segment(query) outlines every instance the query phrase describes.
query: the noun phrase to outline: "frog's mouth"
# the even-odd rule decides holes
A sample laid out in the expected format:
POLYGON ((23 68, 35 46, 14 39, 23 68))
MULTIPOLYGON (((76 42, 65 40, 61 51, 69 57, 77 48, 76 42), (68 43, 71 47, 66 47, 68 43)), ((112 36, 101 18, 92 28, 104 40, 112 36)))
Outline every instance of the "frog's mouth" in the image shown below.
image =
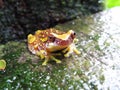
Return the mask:
POLYGON ((74 31, 73 30, 69 30, 68 32, 61 35, 55 34, 57 33, 52 33, 53 36, 61 40, 68 40, 68 39, 72 33, 73 35, 74 33, 74 31))

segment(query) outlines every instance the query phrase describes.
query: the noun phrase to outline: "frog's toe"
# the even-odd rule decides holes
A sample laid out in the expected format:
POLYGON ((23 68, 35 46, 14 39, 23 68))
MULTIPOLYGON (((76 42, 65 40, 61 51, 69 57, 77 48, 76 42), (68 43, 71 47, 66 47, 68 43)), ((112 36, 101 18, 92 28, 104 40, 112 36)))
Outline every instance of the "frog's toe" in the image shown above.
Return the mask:
POLYGON ((66 57, 69 57, 70 55, 71 54, 67 53, 63 55, 66 57))
POLYGON ((60 60, 56 60, 56 63, 61 63, 61 61, 60 60))
POLYGON ((52 58, 55 62, 56 60, 56 63, 61 63, 61 61, 57 59, 53 56, 51 56, 51 60, 52 58))
POLYGON ((45 66, 48 64, 44 62, 43 61, 42 65, 45 66))
POLYGON ((72 50, 78 55, 81 53, 75 48, 75 49, 72 50))
POLYGON ((62 52, 62 53, 66 53, 66 52, 70 51, 70 47, 65 48, 62 52))

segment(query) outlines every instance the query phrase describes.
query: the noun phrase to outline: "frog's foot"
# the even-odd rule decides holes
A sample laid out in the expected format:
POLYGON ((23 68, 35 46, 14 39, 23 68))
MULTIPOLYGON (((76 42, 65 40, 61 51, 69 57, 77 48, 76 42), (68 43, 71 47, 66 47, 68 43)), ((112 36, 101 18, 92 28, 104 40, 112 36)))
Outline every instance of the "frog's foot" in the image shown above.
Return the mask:
POLYGON ((63 57, 69 57, 71 55, 71 51, 69 51, 63 55, 65 56, 63 57))
POLYGON ((68 53, 64 54, 65 57, 69 57, 70 55, 70 53, 68 53))
POLYGON ((71 44, 71 45, 62 51, 63 52, 65 57, 69 57, 71 53, 72 55, 73 51, 75 54, 79 55, 80 53, 76 48, 74 44, 71 44))
POLYGON ((55 61, 57 62, 55 63, 61 63, 61 61, 57 59, 53 56, 50 56, 51 59, 55 61))
POLYGON ((49 60, 48 58, 45 58, 45 61, 41 64, 44 66, 46 66, 49 60))

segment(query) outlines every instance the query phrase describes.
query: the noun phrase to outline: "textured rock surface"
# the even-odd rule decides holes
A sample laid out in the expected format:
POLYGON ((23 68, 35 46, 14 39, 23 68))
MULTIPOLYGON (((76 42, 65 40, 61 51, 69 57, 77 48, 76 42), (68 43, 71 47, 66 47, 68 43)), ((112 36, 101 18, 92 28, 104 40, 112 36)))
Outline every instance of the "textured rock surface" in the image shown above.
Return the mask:
POLYGON ((55 64, 57 63, 51 61, 46 67, 41 66, 42 61, 36 56, 35 56, 30 53, 29 52, 27 48, 26 41, 16 42, 9 42, 4 45, 0 45, 0 59, 5 59, 7 63, 7 66, 5 71, 0 71, 0 89, 40 89, 44 90, 49 89, 77 90, 81 89, 86 90, 108 90, 106 89, 113 90, 119 90, 120 88, 120 84, 119 86, 120 80, 120 60, 120 44, 119 46, 120 41, 119 36, 120 38, 120 34, 119 27, 120 29, 120 24, 118 20, 120 19, 120 14, 118 11, 120 10, 119 6, 110 10, 107 10, 88 17, 86 17, 83 19, 79 19, 79 18, 70 22, 59 25, 58 25, 54 28, 56 28, 64 30, 74 29, 77 33, 77 37, 79 38, 79 43, 78 41, 77 47, 80 51, 82 55, 76 56, 74 54, 69 58, 63 58, 62 60, 63 64, 55 64))

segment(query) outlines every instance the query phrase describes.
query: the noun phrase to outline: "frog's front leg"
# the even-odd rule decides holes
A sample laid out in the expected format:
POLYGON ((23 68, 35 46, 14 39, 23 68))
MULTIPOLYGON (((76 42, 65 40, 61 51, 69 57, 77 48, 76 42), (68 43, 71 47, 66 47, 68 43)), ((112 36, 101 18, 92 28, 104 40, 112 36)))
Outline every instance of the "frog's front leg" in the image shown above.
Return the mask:
POLYGON ((76 49, 75 44, 71 44, 71 45, 67 47, 67 48, 63 50, 63 53, 66 53, 64 55, 65 57, 69 57, 72 52, 76 53, 78 55, 81 53, 76 49))
POLYGON ((60 60, 55 58, 55 57, 51 55, 52 56, 46 56, 44 62, 42 64, 43 66, 47 65, 47 64, 50 59, 55 61, 57 63, 61 63, 61 61, 60 60))
POLYGON ((71 51, 70 47, 68 47, 61 52, 63 52, 65 57, 69 57, 69 56, 71 52, 71 51))

